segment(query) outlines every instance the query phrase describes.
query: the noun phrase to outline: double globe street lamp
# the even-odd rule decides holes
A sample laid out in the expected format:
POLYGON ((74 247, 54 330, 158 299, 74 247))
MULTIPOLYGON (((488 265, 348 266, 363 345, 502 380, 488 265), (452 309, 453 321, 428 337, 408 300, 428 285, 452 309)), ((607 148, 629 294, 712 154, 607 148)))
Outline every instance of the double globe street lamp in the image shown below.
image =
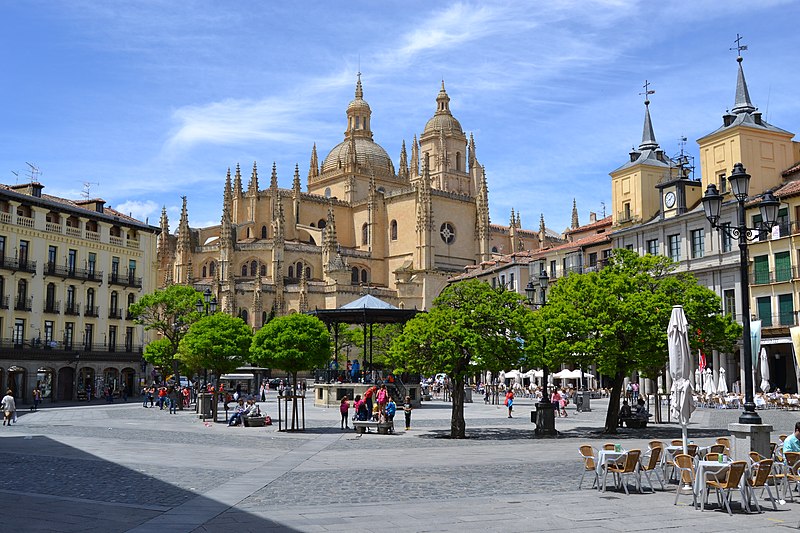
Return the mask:
POLYGON ((742 163, 736 163, 728 181, 737 203, 737 225, 726 223, 720 224, 720 214, 723 198, 714 184, 709 184, 702 201, 705 214, 712 227, 722 232, 730 238, 738 239, 740 254, 741 300, 743 335, 742 342, 742 352, 744 361, 745 397, 744 410, 739 419, 739 424, 761 424, 762 420, 755 410, 753 391, 752 356, 750 322, 750 300, 748 262, 748 241, 757 240, 763 232, 770 231, 776 223, 780 203, 770 191, 766 192, 758 205, 762 222, 757 227, 751 228, 746 225, 745 205, 748 195, 750 176, 745 170, 742 163))
MULTIPOLYGON (((543 362, 542 398, 536 405, 536 425, 535 434, 539 436, 552 436, 557 434, 555 427, 555 416, 554 407, 549 398, 547 386, 548 384, 548 366, 543 362)), ((525 291, 528 302, 533 306, 543 307, 546 303, 546 290, 549 282, 549 278, 546 271, 542 269, 538 278, 538 284, 535 286, 532 278, 526 286, 525 291), (534 301, 538 287, 541 291, 540 302, 538 305, 534 301)), ((546 348, 546 335, 542 335, 542 354, 544 359, 546 348)))
POLYGON ((203 294, 203 299, 198 298, 196 305, 196 309, 198 313, 204 313, 206 315, 215 314, 217 306, 217 301, 216 297, 212 297, 212 293, 210 288, 206 288, 203 294))

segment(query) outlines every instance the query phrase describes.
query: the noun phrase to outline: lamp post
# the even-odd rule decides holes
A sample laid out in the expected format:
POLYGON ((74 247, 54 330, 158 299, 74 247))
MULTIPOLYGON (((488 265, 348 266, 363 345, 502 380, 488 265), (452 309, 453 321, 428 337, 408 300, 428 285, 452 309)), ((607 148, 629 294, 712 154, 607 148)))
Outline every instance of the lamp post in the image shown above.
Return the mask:
MULTIPOLYGON (((549 398, 547 386, 548 384, 548 368, 543 359, 543 369, 542 398, 536 405, 536 425, 535 434, 541 436, 553 436, 557 434, 555 427, 555 414, 552 403, 549 398)), ((542 269, 538 277, 538 287, 541 291, 539 307, 546 305, 546 290, 549 282, 549 278, 546 271, 542 269)), ((530 280, 525 289, 528 300, 532 306, 536 306, 534 299, 536 294, 537 286, 530 280)), ((544 359, 546 348, 546 334, 542 335, 542 354, 544 359)))
POLYGON ((743 331, 742 350, 744 362, 745 396, 744 410, 739 419, 739 424, 761 424, 762 420, 755 410, 753 394, 752 353, 750 331, 750 300, 748 262, 748 241, 757 239, 761 231, 769 231, 776 224, 779 202, 770 191, 764 194, 759 206, 762 221, 761 227, 753 228, 746 227, 745 204, 748 197, 750 175, 746 173, 742 163, 736 163, 728 180, 737 203, 737 225, 719 224, 722 197, 714 184, 709 184, 702 200, 705 214, 712 226, 729 237, 738 239, 740 256, 741 302, 743 331))
MULTIPOLYGON (((196 305, 196 311, 199 313, 203 313, 207 316, 216 312, 217 306, 217 302, 216 297, 212 297, 211 289, 207 287, 203 294, 203 299, 198 298, 196 305)), ((204 380, 206 387, 208 383, 207 369, 204 369, 204 380)))

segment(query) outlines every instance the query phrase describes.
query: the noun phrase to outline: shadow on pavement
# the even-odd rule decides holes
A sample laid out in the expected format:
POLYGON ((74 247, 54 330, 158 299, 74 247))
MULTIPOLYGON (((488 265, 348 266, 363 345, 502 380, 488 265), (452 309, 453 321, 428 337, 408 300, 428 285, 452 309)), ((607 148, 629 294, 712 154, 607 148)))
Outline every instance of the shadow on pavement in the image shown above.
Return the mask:
MULTIPOLYGON (((193 530, 224 513, 226 519, 231 512, 237 515, 237 532, 273 530, 295 531, 281 524, 240 510, 198 494, 200 492, 213 491, 217 485, 233 478, 236 473, 225 474, 217 470, 198 471, 196 479, 181 473, 178 468, 169 468, 144 463, 135 469, 111 462, 44 436, 9 437, 0 438, 0 451, 4 459, 4 473, 0 501, 0 514, 3 518, 3 531, 92 531, 121 532, 140 527, 142 531, 162 529, 160 520, 177 508, 181 516, 190 516, 189 523, 181 524, 193 530), (180 483, 192 486, 197 492, 181 487, 180 483), (186 508, 201 510, 197 513, 186 513, 186 508), (148 470, 158 470, 159 477, 149 474, 148 470)), ((167 520, 174 523, 176 516, 167 520)))

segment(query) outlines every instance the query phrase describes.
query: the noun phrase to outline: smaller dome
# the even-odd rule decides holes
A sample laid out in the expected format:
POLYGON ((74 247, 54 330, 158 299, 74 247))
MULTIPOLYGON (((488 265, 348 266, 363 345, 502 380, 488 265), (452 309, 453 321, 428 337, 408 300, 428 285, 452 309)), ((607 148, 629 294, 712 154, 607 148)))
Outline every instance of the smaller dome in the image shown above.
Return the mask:
MULTIPOLYGON (((390 157, 382 147, 370 139, 362 138, 355 138, 354 142, 356 150, 356 159, 359 164, 364 165, 369 165, 375 171, 376 176, 385 177, 394 177, 394 167, 390 157)), ((350 159, 350 143, 347 139, 334 147, 329 153, 323 162, 321 169, 323 173, 339 169, 339 162, 344 164, 350 159)))
POLYGON ((446 132, 454 132, 463 134, 462 128, 458 120, 450 114, 436 114, 426 124, 422 135, 432 132, 438 132, 442 130, 446 132))
POLYGON ((360 98, 356 98, 350 102, 347 108, 348 111, 356 109, 363 109, 369 111, 371 111, 368 103, 364 99, 360 98))

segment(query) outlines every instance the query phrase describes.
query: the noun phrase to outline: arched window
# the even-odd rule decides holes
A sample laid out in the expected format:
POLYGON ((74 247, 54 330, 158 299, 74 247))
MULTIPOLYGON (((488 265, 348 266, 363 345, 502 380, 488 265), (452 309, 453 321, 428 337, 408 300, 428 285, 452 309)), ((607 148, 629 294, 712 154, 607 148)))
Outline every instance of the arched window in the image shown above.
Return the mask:
POLYGON ((88 289, 87 290, 86 297, 86 301, 87 311, 92 311, 94 307, 95 298, 95 294, 94 289, 90 288, 88 289))
POLYGON ((66 297, 67 297, 66 307, 72 314, 75 309, 75 286, 71 285, 67 289, 66 297))
POLYGON ((265 264, 261 264, 260 269, 260 275, 262 276, 266 276, 267 274, 267 268, 265 264))
POLYGON ((209 275, 213 277, 215 274, 216 267, 216 263, 213 261, 212 261, 209 266, 209 275))
POLYGON ((296 274, 299 279, 302 275, 303 269, 303 264, 302 262, 298 262, 296 265, 296 274))
POLYGON ((397 222, 396 220, 392 220, 390 224, 390 239, 393 240, 397 240, 398 236, 397 226, 397 222))
POLYGON ((355 285, 359 283, 359 271, 357 267, 352 267, 351 274, 351 283, 355 285))
POLYGON ((320 219, 317 224, 318 228, 323 229, 326 227, 326 222, 324 219, 320 219))
POLYGON ((312 227, 316 227, 315 223, 313 222, 311 222, 310 225, 312 227))
POLYGON ((294 276, 294 268, 291 264, 288 268, 288 276, 289 278, 293 278, 294 276))
POLYGON ((204 265, 202 268, 202 276, 203 278, 207 277, 207 267, 204 265))
POLYGON ((461 154, 460 152, 456 152, 455 157, 455 162, 456 170, 459 171, 463 170, 462 165, 462 159, 461 154))
POLYGON ((368 273, 366 269, 362 269, 364 270, 361 270, 361 282, 364 283, 368 283, 368 273))
POLYGON ((247 264, 243 264, 242 267, 242 276, 245 277, 247 276, 247 264))
POLYGON ((310 279, 312 278, 311 273, 311 267, 309 266, 307 266, 305 270, 306 274, 306 279, 310 279))
POLYGON ((367 245, 368 243, 369 231, 369 227, 367 223, 362 224, 362 245, 367 245))
POLYGON ((135 296, 133 293, 129 293, 127 297, 127 306, 128 308, 135 303, 135 296))
POLYGON ((246 237, 249 238, 251 237, 251 230, 248 226, 248 228, 246 228, 246 237))
POLYGON ((257 261, 253 260, 250 265, 250 276, 255 277, 257 272, 258 265, 257 261))
POLYGON ((242 309, 240 313, 240 318, 247 324, 249 324, 249 320, 248 312, 246 309, 242 309))
POLYGON ((267 320, 267 313, 266 311, 262 311, 261 322, 262 327, 266 322, 267 320))
POLYGON ((491 250, 492 253, 496 253, 498 252, 498 248, 495 246, 493 246, 491 250))
POLYGON ((46 300, 45 305, 47 310, 54 310, 55 298, 55 283, 48 283, 46 291, 46 300))
POLYGON ((118 309, 119 305, 118 304, 118 292, 116 291, 112 291, 110 297, 110 312, 114 312, 115 313, 118 309))
POLYGON ((263 225, 261 229, 261 237, 262 239, 266 239, 268 234, 267 233, 267 226, 265 225, 263 225))

